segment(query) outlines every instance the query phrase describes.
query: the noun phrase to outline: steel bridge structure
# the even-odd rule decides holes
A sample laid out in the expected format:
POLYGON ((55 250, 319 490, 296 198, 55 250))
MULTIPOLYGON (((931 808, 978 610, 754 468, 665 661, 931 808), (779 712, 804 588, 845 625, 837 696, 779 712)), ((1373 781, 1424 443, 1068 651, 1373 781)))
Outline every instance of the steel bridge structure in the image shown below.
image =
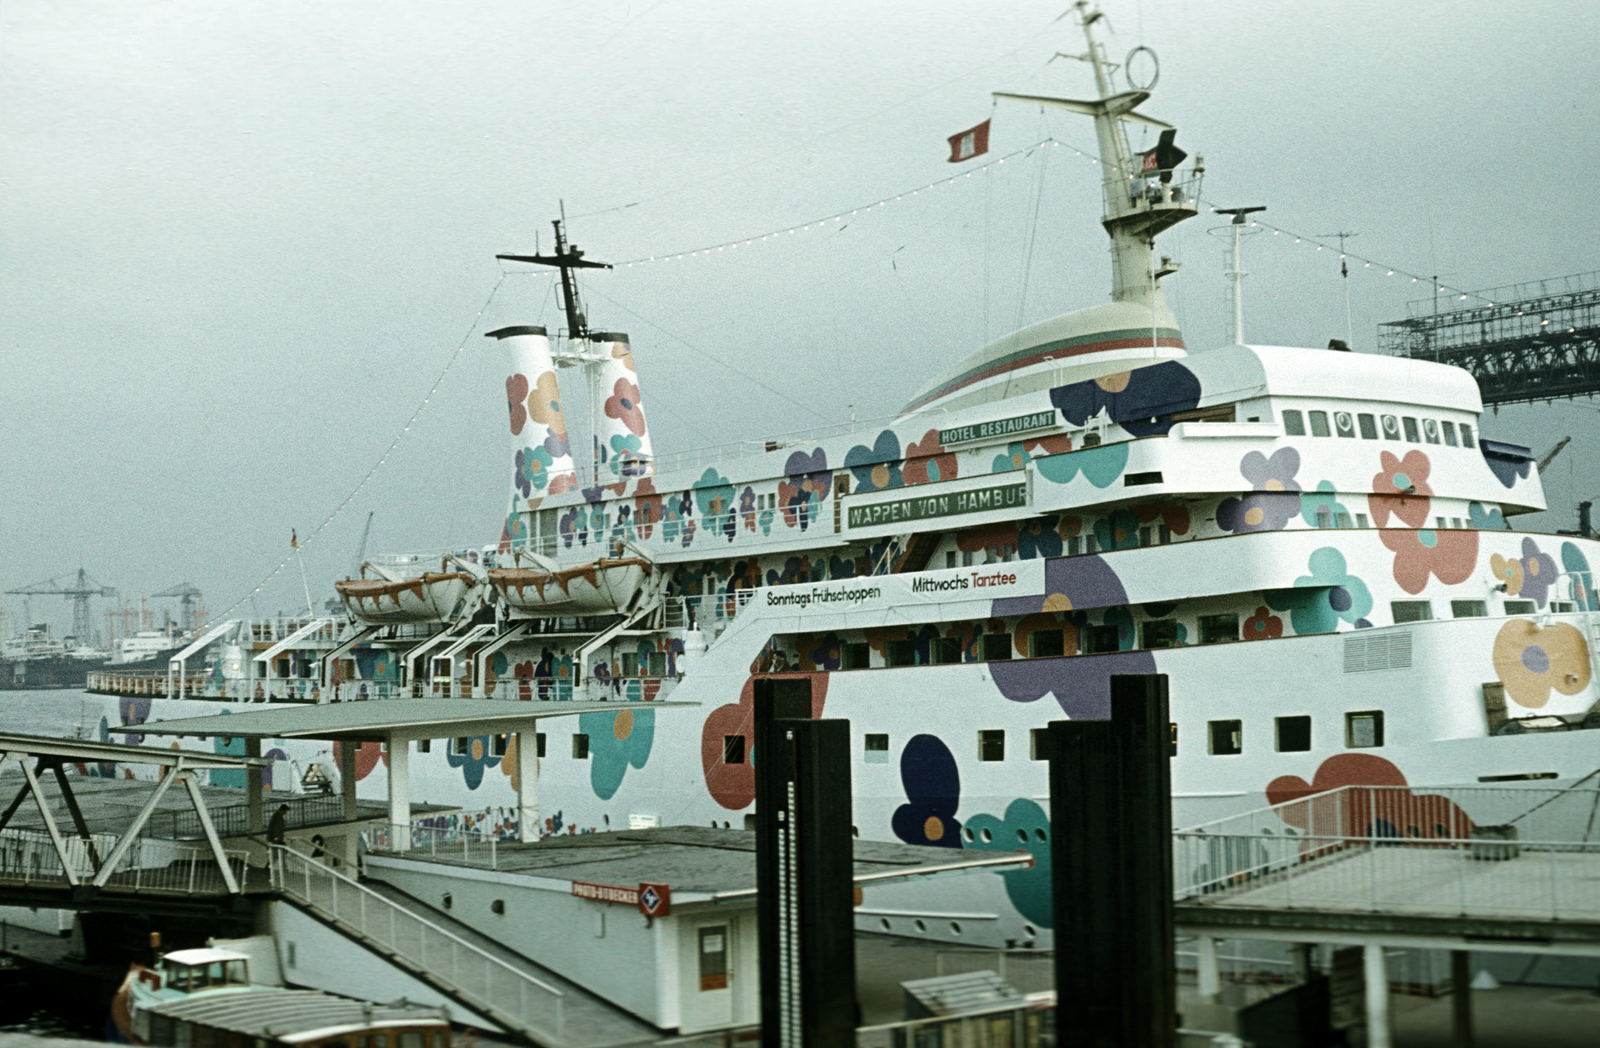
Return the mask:
POLYGON ((1379 326, 1379 346, 1382 353, 1456 365, 1470 372, 1478 382, 1484 406, 1578 398, 1600 394, 1600 271, 1491 289, 1460 297, 1479 304, 1439 311, 1437 298, 1409 302, 1407 319, 1379 326))

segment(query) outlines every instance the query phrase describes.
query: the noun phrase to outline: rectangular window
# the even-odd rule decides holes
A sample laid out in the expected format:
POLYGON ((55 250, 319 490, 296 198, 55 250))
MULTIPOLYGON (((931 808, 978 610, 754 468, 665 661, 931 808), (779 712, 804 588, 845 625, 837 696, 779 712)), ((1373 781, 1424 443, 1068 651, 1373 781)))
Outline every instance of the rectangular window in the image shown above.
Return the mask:
POLYGON ((1327 412, 1323 411, 1312 411, 1308 413, 1311 431, 1313 437, 1326 437, 1331 435, 1327 412))
POLYGON ((1332 527, 1332 515, 1330 511, 1324 508, 1319 508, 1316 512, 1316 527, 1320 529, 1327 529, 1332 527))
POLYGON ((1308 752, 1311 748, 1311 731, 1312 717, 1304 715, 1275 717, 1276 741, 1276 751, 1281 752, 1308 752))
POLYGON ((457 737, 451 739, 449 753, 456 756, 465 756, 469 753, 471 740, 469 737, 457 737))
POLYGON ((1239 640, 1239 616, 1234 612, 1224 614, 1198 616, 1199 631, 1200 644, 1212 644, 1239 640))
POLYGON ((1079 555, 1082 551, 1082 542, 1080 536, 1071 536, 1068 540, 1068 555, 1073 556, 1079 555))
POLYGON ((1170 527, 1167 523, 1158 524, 1158 540, 1160 544, 1170 544, 1172 537, 1172 532, 1170 527))
POLYGON ((1346 713, 1346 747, 1351 748, 1372 748, 1384 746, 1383 711, 1364 711, 1346 713))
POLYGON ((973 565, 974 561, 974 552, 969 550, 962 551, 961 563, 963 567, 968 567, 973 565))
POLYGON ((1037 761, 1048 760, 1049 754, 1048 746, 1049 742, 1049 730, 1045 728, 1035 728, 1030 730, 1030 760, 1037 761))
POLYGON ((1378 439, 1378 432, 1376 420, 1373 414, 1363 413, 1357 416, 1362 439, 1374 440, 1378 439))
POLYGON ((957 555, 958 551, 954 550, 946 551, 946 568, 953 568, 957 567, 957 555))
POLYGON ((888 641, 886 645, 886 662, 889 667, 903 667, 915 665, 916 658, 915 643, 908 639, 888 641))
POLYGON ((1400 430, 1398 418, 1394 415, 1384 414, 1380 419, 1383 437, 1389 440, 1400 440, 1400 430))
POLYGON ((1449 421, 1445 421, 1440 424, 1445 445, 1453 447, 1458 446, 1456 432, 1455 424, 1449 421))
POLYGON ((1439 444, 1440 442, 1438 423, 1432 418, 1422 420, 1423 431, 1426 442, 1430 444, 1439 444))
POLYGON ((1436 527, 1442 530, 1447 527, 1446 518, 1442 516, 1436 516, 1436 527))
POLYGON ((1142 548, 1152 545, 1152 528, 1149 526, 1140 527, 1139 534, 1139 544, 1142 548))
POLYGON ((427 753, 431 752, 431 739, 419 739, 417 742, 417 752, 422 753, 427 753))
POLYGON ((1430 601, 1424 600, 1391 601, 1391 610, 1393 622, 1399 624, 1432 620, 1430 601))
POLYGON ((933 657, 934 664, 959 664, 962 660, 962 646, 959 638, 936 638, 932 641, 933 657))
POLYGON ((983 762, 1000 762, 1004 760, 1005 752, 1005 730, 980 730, 978 734, 979 754, 979 760, 983 762))
POLYGON ((746 740, 743 734, 725 735, 723 739, 723 764, 737 765, 745 763, 745 752, 746 740))
POLYGON ((621 676, 630 678, 639 676, 639 660, 637 652, 624 652, 621 656, 621 676))
POLYGON ((545 733, 541 732, 536 733, 536 756, 543 759, 546 755, 546 745, 547 737, 545 733))
POLYGON ((1111 653, 1120 650, 1120 629, 1115 625, 1085 626, 1081 634, 1082 651, 1086 654, 1111 653))
POLYGON ((572 737, 572 755, 574 759, 588 759, 589 753, 589 736, 584 733, 575 733, 572 737))
POLYGON ((506 755, 508 751, 509 739, 509 734, 501 733, 492 736, 492 755, 502 757, 506 755))
POLYGON ((1462 518, 1456 517, 1451 517, 1451 527, 1455 529, 1461 529, 1463 526, 1462 518))
POLYGON ((1298 410, 1283 410, 1282 415, 1285 434, 1289 436, 1304 436, 1306 432, 1302 412, 1298 410))
POLYGON ((668 671, 667 651, 652 651, 647 654, 647 663, 650 676, 657 677, 666 676, 668 671))
POLYGON ((1537 606, 1533 600, 1513 599, 1506 599, 1504 603, 1504 610, 1506 615, 1530 615, 1535 614, 1537 606))
POLYGON ((1467 448, 1473 448, 1476 446, 1473 439, 1472 427, 1465 423, 1461 423, 1458 428, 1460 432, 1461 446, 1467 448))
POLYGON ((1487 611, 1486 602, 1479 600, 1451 600, 1452 616, 1456 618, 1473 617, 1487 617, 1487 611))
POLYGON ((865 763, 888 764, 889 738, 888 734, 865 734, 864 738, 863 751, 865 763))
POLYGON ((1406 441, 1412 443, 1417 443, 1421 441, 1416 417, 1402 417, 1402 422, 1406 441))
POLYGON ((842 662, 843 668, 849 670, 870 668, 870 647, 868 643, 862 642, 847 642, 842 645, 842 662))
POLYGON ((1208 731, 1211 755, 1236 755, 1242 753, 1242 722, 1238 720, 1219 720, 1208 722, 1208 731))
POLYGON ((1098 550, 1097 537, 1093 534, 1089 534, 1084 537, 1084 552, 1088 554, 1095 554, 1098 550))
POLYGON ((1363 529, 1369 526, 1368 516, 1359 512, 1356 516, 1356 526, 1363 529))
POLYGON ((1012 656, 1012 643, 1010 633, 1000 634, 991 633, 982 635, 981 649, 983 661, 1000 661, 1009 660, 1012 656))
POLYGON ((1178 642, 1178 622, 1174 619, 1165 619, 1147 621, 1141 624, 1141 647, 1148 649, 1176 647, 1178 642))
POLYGON ((1571 613, 1576 611, 1576 603, 1571 601, 1550 600, 1549 609, 1552 613, 1571 613))
POLYGON ((1038 658, 1059 657, 1064 655, 1064 634, 1059 628, 1029 632, 1028 638, 1029 658, 1038 658))
POLYGON ((1351 515, 1346 512, 1336 512, 1334 515, 1334 526, 1339 529, 1348 529, 1352 527, 1351 515))

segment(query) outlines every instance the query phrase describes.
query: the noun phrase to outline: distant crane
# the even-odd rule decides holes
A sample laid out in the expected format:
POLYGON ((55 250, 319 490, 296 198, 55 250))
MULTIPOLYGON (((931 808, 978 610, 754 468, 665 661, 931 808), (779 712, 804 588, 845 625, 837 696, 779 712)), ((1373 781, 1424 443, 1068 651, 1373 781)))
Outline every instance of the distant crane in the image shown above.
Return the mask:
POLYGON ((61 595, 73 600, 73 636, 79 644, 91 643, 93 635, 89 602, 91 597, 115 598, 117 592, 114 587, 105 586, 87 575, 85 570, 81 568, 76 572, 75 581, 64 586, 59 583, 60 575, 31 585, 5 592, 15 595, 61 595))
POLYGON ((1562 438, 1537 464, 1537 471, 1542 474, 1544 471, 1571 441, 1571 435, 1562 438))
POLYGON ((190 582, 182 582, 169 589, 154 595, 155 598, 177 598, 180 603, 180 627, 186 634, 198 629, 203 611, 197 607, 202 592, 190 582))

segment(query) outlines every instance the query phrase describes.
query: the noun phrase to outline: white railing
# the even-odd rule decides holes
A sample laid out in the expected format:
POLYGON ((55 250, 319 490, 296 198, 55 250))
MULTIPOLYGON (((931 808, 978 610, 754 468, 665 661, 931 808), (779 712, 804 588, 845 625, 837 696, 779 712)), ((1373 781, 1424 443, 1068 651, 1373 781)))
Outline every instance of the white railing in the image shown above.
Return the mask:
MULTIPOLYGON (((126 851, 104 883, 105 889, 162 892, 195 895, 221 895, 229 891, 210 847, 140 837, 126 851)), ((49 835, 41 831, 11 829, 0 833, 0 882, 23 886, 64 887, 71 883, 49 835)), ((80 885, 95 881, 101 863, 113 853, 119 839, 113 834, 93 834, 88 842, 75 836, 62 839, 73 876, 80 885)), ((246 854, 242 850, 224 852, 236 884, 243 884, 246 873, 246 854)))
POLYGON ((1174 836, 1175 892, 1177 898, 1290 908, 1318 908, 1552 919, 1600 919, 1600 790, 1497 787, 1484 786, 1428 791, 1406 787, 1346 787, 1177 832, 1174 836))
POLYGON ((673 597, 663 601, 663 627, 669 629, 719 629, 731 621, 757 597, 761 591, 757 589, 740 589, 727 593, 673 597))
POLYGON ((507 1026, 534 1036, 561 1040, 564 1032, 564 991, 510 965, 449 930, 410 911, 315 860, 280 845, 272 848, 272 887, 417 967, 451 988, 465 1003, 507 1026))
POLYGON ((373 826, 361 832, 369 852, 393 852, 399 828, 409 831, 409 847, 405 853, 408 857, 453 863, 488 869, 498 869, 499 844, 516 842, 514 837, 503 838, 473 830, 450 827, 432 827, 415 823, 406 828, 389 825, 373 826))

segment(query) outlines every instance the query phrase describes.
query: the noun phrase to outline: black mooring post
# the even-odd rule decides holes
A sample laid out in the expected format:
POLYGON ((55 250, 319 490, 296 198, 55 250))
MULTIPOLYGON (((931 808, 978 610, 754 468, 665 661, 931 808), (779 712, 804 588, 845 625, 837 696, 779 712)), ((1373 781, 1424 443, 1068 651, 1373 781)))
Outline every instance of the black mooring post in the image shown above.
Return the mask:
POLYGON ((1176 981, 1174 950, 1170 752, 1167 682, 1165 675, 1120 675, 1111 677, 1111 721, 1055 721, 1049 725, 1053 895, 1058 1037, 1085 1048, 1173 1048, 1177 1042, 1176 981))
POLYGON ((850 1048, 856 1043, 852 817, 848 720, 811 720, 810 681, 796 677, 756 681, 753 760, 755 764, 762 1044, 774 1048, 850 1048))

